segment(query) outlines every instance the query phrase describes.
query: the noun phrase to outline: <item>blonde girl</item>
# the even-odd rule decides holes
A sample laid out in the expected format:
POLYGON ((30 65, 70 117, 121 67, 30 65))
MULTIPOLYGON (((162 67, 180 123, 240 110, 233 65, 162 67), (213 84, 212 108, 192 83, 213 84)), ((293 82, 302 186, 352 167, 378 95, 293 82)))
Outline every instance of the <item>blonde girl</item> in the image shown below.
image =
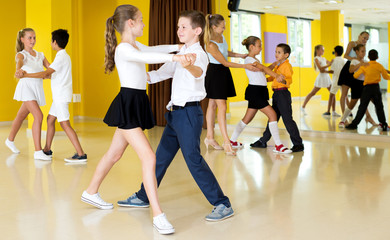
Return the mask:
MULTIPOLYGON (((23 102, 12 124, 10 133, 5 142, 6 146, 14 153, 20 153, 19 149, 17 149, 14 143, 14 140, 24 120, 30 112, 33 115, 34 119, 32 127, 32 134, 35 148, 34 159, 51 161, 51 157, 47 155, 42 151, 41 142, 41 130, 43 115, 40 106, 46 105, 43 87, 43 82, 42 78, 23 78, 19 80, 15 90, 14 99, 23 102)), ((50 64, 42 52, 38 52, 32 48, 34 48, 36 41, 36 36, 34 30, 30 28, 26 28, 19 31, 17 35, 16 48, 17 53, 16 56, 16 74, 21 71, 25 71, 30 73, 34 73, 44 71, 43 67, 48 68, 50 64)))
POLYGON ((229 155, 236 155, 235 151, 233 151, 227 132, 226 121, 226 102, 227 98, 236 96, 235 88, 229 67, 238 68, 244 68, 253 71, 259 71, 251 64, 241 64, 230 62, 226 59, 229 57, 236 57, 245 58, 247 54, 240 54, 228 51, 228 46, 223 35, 225 28, 225 20, 221 15, 217 14, 212 15, 208 14, 206 17, 205 35, 204 35, 206 50, 210 61, 206 75, 205 82, 206 93, 209 100, 206 116, 207 128, 207 136, 204 141, 207 148, 209 144, 215 149, 220 150, 224 149, 225 153, 229 155), (223 141, 222 147, 218 144, 214 138, 215 114, 217 107, 218 109, 218 123, 223 137, 223 141))
MULTIPOLYGON (((330 91, 331 83, 331 79, 328 73, 324 72, 331 64, 331 62, 330 62, 323 57, 322 57, 324 53, 325 49, 324 49, 323 45, 317 45, 314 50, 315 54, 314 55, 314 67, 316 71, 320 72, 317 77, 315 81, 314 87, 311 92, 307 95, 305 99, 301 109, 303 114, 306 114, 305 109, 306 106, 310 99, 322 88, 326 88, 330 91)), ((335 111, 335 104, 333 104, 332 107, 333 111, 335 111)))

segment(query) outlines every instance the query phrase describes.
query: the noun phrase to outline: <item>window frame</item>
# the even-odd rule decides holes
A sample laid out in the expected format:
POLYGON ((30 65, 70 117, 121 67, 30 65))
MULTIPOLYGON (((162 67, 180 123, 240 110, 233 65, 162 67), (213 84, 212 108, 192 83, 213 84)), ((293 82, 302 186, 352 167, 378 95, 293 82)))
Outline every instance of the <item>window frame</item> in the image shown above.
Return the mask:
MULTIPOLYGON (((287 21, 288 43, 290 46, 292 51, 291 55, 300 48, 302 48, 304 56, 302 58, 299 56, 301 55, 296 56, 297 60, 297 62, 289 62, 291 63, 293 67, 302 67, 307 68, 312 67, 313 62, 312 59, 313 59, 312 52, 312 40, 311 21, 313 20, 307 19, 302 19, 290 17, 287 17, 287 21), (303 42, 301 47, 297 44, 298 40, 299 39, 294 39, 294 44, 290 43, 292 42, 292 36, 291 32, 290 23, 291 21, 295 22, 294 27, 294 36, 297 38, 298 34, 297 23, 302 22, 302 23, 307 22, 308 24, 308 29, 311 31, 305 36, 309 36, 311 38, 308 40, 306 39, 304 35, 301 38, 303 42), (305 64, 304 58, 306 54, 306 57, 310 57, 311 60, 309 61, 305 64), (304 62, 301 62, 301 59, 304 59, 302 61, 304 62), (308 52, 304 52, 305 50, 308 52)), ((302 54, 300 51, 299 54, 302 54)), ((304 33, 304 31, 301 32, 304 33)))
MULTIPOLYGON (((246 48, 244 52, 242 52, 240 47, 242 42, 247 36, 243 36, 242 31, 242 15, 251 15, 256 16, 258 20, 259 30, 259 35, 256 35, 252 34, 250 35, 256 36, 262 39, 261 24, 261 13, 257 13, 245 11, 238 11, 236 12, 231 12, 231 15, 230 20, 231 18, 230 27, 230 44, 231 50, 232 52, 241 53, 247 53, 247 52, 246 48), (234 43, 234 27, 233 16, 236 15, 238 19, 238 43, 234 43), (238 50, 232 47, 237 45, 240 46, 238 50)), ((244 60, 239 58, 234 58, 233 62, 240 63, 244 63, 244 60)), ((256 56, 260 61, 262 61, 262 57, 263 55, 261 51, 260 54, 256 56)))

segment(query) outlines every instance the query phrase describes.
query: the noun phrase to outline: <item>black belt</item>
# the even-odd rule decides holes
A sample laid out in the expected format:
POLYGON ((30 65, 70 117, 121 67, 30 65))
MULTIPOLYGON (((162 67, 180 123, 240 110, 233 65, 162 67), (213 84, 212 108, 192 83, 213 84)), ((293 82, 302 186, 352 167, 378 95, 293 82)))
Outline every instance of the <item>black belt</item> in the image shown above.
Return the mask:
POLYGON ((288 90, 288 88, 284 87, 282 88, 277 88, 271 89, 274 91, 288 90))
POLYGON ((193 102, 187 102, 184 106, 180 106, 174 105, 171 107, 170 111, 176 111, 174 110, 184 109, 185 107, 194 106, 200 106, 200 102, 199 101, 195 101, 193 102))

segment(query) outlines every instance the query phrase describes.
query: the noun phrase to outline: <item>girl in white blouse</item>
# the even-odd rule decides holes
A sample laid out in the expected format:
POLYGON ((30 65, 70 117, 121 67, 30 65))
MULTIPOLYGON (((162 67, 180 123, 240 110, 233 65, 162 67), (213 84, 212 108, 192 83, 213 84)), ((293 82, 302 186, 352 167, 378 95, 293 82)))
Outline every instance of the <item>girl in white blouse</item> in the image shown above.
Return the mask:
MULTIPOLYGON (((30 112, 33 115, 34 119, 32 127, 32 134, 35 148, 34 159, 45 160, 51 160, 51 157, 43 153, 41 145, 41 128, 43 119, 43 115, 40 106, 46 105, 43 87, 43 80, 40 78, 24 78, 19 80, 15 90, 14 99, 23 102, 19 110, 15 119, 12 124, 11 131, 5 142, 6 146, 11 149, 12 152, 16 153, 20 152, 14 144, 14 140, 24 120, 30 112)), ((43 67, 47 68, 50 64, 42 52, 37 52, 34 48, 36 41, 36 36, 34 30, 30 28, 26 28, 18 31, 16 48, 17 52, 16 57, 16 71, 23 70, 32 73, 40 72, 44 70, 43 67)))
POLYGON ((121 90, 112 103, 104 119, 105 124, 117 127, 110 147, 99 163, 89 186, 83 193, 81 199, 85 202, 101 209, 113 209, 113 204, 105 202, 99 195, 98 190, 103 180, 111 168, 121 157, 128 145, 131 145, 136 152, 142 162, 143 180, 153 213, 153 223, 155 228, 162 234, 170 234, 175 231, 173 227, 168 221, 160 206, 157 194, 157 186, 155 173, 156 157, 143 131, 145 129, 149 129, 154 126, 154 122, 146 91, 146 84, 147 78, 145 66, 146 63, 151 64, 175 61, 185 61, 193 57, 189 55, 174 55, 165 53, 179 50, 178 45, 168 46, 148 47, 136 42, 136 38, 142 36, 144 24, 142 21, 142 14, 135 6, 129 5, 122 5, 117 7, 113 16, 108 18, 106 26, 105 67, 105 72, 109 73, 113 71, 116 63, 121 85, 121 90), (121 34, 121 42, 117 47, 117 40, 115 34, 115 30, 121 34))

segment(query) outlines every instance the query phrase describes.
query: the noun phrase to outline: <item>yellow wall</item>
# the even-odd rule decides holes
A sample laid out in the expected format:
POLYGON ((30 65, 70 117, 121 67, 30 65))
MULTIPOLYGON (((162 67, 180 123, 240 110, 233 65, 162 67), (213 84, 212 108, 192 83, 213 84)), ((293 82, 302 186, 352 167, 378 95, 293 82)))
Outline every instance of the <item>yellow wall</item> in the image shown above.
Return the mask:
POLYGON ((146 26, 144 29, 144 36, 138 40, 144 44, 148 44, 148 32, 149 10, 149 1, 137 1, 133 0, 129 1, 86 0, 79 4, 79 10, 80 60, 80 89, 82 100, 80 115, 85 116, 103 118, 110 104, 115 96, 119 92, 120 84, 116 70, 109 75, 104 74, 104 53, 105 39, 104 35, 107 18, 113 15, 115 9, 118 5, 125 4, 132 4, 138 7, 143 14, 143 19, 146 26))
POLYGON ((0 14, 2 21, 0 21, 0 27, 2 31, 2 35, 0 39, 0 49, 1 53, 0 64, 1 79, 0 98, 0 121, 13 121, 22 102, 13 101, 14 91, 18 81, 14 78, 15 68, 15 56, 16 52, 15 47, 15 43, 18 30, 25 28, 26 24, 26 4, 24 0, 5 1, 0 8, 0 14))

